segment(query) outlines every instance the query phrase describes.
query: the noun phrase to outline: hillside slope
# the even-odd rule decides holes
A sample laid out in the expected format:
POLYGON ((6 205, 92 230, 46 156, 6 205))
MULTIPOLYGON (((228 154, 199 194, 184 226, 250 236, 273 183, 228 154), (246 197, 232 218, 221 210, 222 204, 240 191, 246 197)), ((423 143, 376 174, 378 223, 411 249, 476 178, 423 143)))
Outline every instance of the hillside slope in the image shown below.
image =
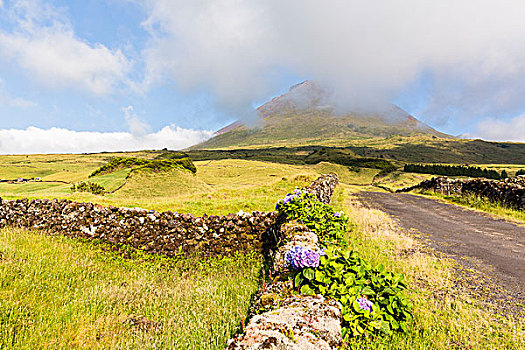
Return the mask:
POLYGON ((446 138, 452 137, 439 132, 410 115, 400 108, 394 105, 386 105, 373 111, 351 111, 347 108, 340 107, 333 97, 316 83, 311 81, 306 81, 290 88, 288 92, 273 99, 257 109, 258 115, 261 120, 261 125, 253 128, 248 128, 240 122, 235 122, 216 132, 212 139, 193 147, 193 149, 207 149, 288 144, 292 139, 295 144, 309 145, 314 144, 320 144, 328 140, 338 141, 351 140, 375 137, 388 137, 394 135, 429 135, 446 138))

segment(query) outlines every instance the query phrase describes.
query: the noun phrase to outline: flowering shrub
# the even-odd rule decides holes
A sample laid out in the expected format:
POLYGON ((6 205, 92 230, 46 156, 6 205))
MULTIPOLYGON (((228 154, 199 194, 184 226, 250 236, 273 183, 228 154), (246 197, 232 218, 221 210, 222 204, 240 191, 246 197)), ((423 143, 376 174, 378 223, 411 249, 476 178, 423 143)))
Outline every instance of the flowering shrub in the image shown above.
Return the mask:
POLYGON ((333 208, 320 202, 316 197, 308 193, 297 190, 277 203, 278 210, 290 219, 303 223, 318 235, 326 253, 319 254, 302 247, 293 247, 285 256, 286 262, 293 268, 291 275, 295 288, 303 294, 312 295, 319 294, 338 301, 343 305, 342 335, 344 341, 366 333, 381 334, 390 334, 395 331, 407 331, 406 323, 412 316, 410 312, 412 305, 402 293, 406 286, 403 274, 387 272, 382 265, 373 267, 355 252, 342 249, 344 234, 349 228, 349 219, 341 212, 335 212, 333 208))
POLYGON ((284 199, 278 201, 276 208, 282 213, 286 214, 290 220, 296 220, 305 225, 318 235, 321 240, 336 241, 341 240, 344 234, 348 230, 349 224, 348 217, 341 212, 335 212, 331 206, 322 203, 313 195, 307 192, 302 192, 296 189, 292 194, 288 194, 284 199))
POLYGON ((359 298, 357 298, 356 301, 361 309, 366 310, 372 313, 373 303, 367 299, 363 297, 359 298))
POLYGON ((283 206, 291 202, 296 201, 301 201, 301 190, 297 189, 296 188, 292 194, 287 194, 284 199, 279 199, 276 204, 276 208, 274 209, 278 210, 283 206))
POLYGON ((320 260, 320 253, 311 250, 300 246, 295 246, 286 253, 285 258, 286 263, 294 269, 299 269, 309 267, 318 267, 320 260))
POLYGON ((342 328, 343 338, 346 342, 350 337, 360 335, 366 332, 389 334, 393 331, 406 331, 406 321, 411 318, 410 308, 411 304, 402 292, 406 287, 403 274, 387 272, 382 265, 374 268, 366 261, 360 257, 357 252, 340 250, 327 248, 326 255, 320 256, 319 265, 316 269, 309 267, 294 271, 293 278, 295 287, 299 289, 302 294, 313 295, 319 294, 339 301, 343 307, 343 319, 342 328))

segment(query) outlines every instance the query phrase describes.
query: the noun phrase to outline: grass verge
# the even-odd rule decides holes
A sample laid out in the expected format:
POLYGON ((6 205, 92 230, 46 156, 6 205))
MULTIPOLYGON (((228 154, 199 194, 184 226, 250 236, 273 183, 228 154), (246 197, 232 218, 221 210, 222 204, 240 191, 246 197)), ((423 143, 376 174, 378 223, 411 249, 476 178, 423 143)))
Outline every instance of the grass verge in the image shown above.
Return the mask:
POLYGON ((23 349, 55 348, 60 349, 78 348, 83 349, 107 348, 116 349, 224 349, 227 341, 237 329, 240 321, 246 314, 252 294, 256 291, 262 264, 261 256, 238 256, 234 258, 214 259, 204 262, 195 257, 172 259, 133 253, 127 258, 108 250, 109 246, 99 243, 56 236, 52 237, 21 229, 3 228, 0 232, 0 348, 23 349))
POLYGON ((446 202, 459 205, 464 207, 478 210, 492 215, 496 217, 515 222, 519 224, 525 224, 525 211, 515 209, 503 203, 492 202, 471 194, 466 194, 459 196, 448 196, 435 192, 423 191, 425 192, 418 193, 427 197, 437 198, 446 202))

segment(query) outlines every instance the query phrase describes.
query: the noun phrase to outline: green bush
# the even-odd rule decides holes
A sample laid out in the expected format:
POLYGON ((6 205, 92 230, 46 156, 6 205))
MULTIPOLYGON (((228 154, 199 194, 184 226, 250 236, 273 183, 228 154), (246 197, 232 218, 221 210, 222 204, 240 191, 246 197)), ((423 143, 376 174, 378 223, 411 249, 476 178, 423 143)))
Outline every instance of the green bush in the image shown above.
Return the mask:
POLYGON ((103 186, 96 183, 91 182, 87 181, 89 182, 80 182, 72 185, 71 189, 73 193, 74 192, 78 191, 79 192, 88 192, 92 193, 96 195, 102 195, 105 193, 105 189, 103 186))
POLYGON ((404 172, 410 172, 432 174, 450 176, 459 176, 480 177, 484 177, 490 179, 503 179, 507 172, 500 174, 496 170, 482 169, 480 167, 466 166, 455 166, 435 164, 426 165, 420 164, 405 164, 404 168, 404 172))
POLYGON ((140 158, 126 157, 116 157, 101 167, 95 170, 89 177, 110 173, 124 168, 145 169, 149 169, 157 171, 164 171, 176 168, 182 168, 190 171, 196 173, 197 169, 189 157, 172 159, 156 159, 152 160, 140 158))
POLYGON ((328 298, 334 299, 341 303, 343 307, 342 334, 346 343, 353 337, 369 333, 387 335, 397 331, 405 332, 407 328, 407 321, 412 318, 411 309, 413 304, 402 294, 406 287, 403 274, 386 271, 383 265, 373 267, 356 252, 345 249, 344 234, 350 227, 349 219, 342 213, 335 212, 331 206, 322 203, 313 195, 296 190, 293 194, 288 195, 277 203, 277 210, 287 215, 288 219, 295 220, 305 225, 318 235, 325 254, 320 257, 318 267, 308 267, 291 271, 289 277, 293 280, 294 288, 302 294, 311 295, 320 294, 328 298), (371 311, 362 309, 356 300, 363 297, 373 303, 371 311))
POLYGON ((525 175, 525 169, 520 169, 522 170, 518 170, 516 174, 516 176, 523 175, 525 175))
POLYGON ((345 342, 352 338, 366 333, 379 334, 390 334, 394 331, 407 331, 406 323, 411 317, 411 304, 402 292, 407 287, 403 280, 403 274, 389 272, 381 265, 374 268, 366 261, 360 257, 357 252, 333 248, 326 250, 326 255, 321 256, 318 268, 307 268, 295 271, 293 275, 294 285, 302 294, 313 295, 321 294, 326 297, 339 301, 343 307, 342 337, 345 342), (363 297, 373 302, 372 311, 361 309, 356 300, 363 297))
POLYGON ((295 220, 303 224, 316 233, 321 241, 339 242, 343 237, 344 233, 348 230, 349 224, 348 218, 340 213, 336 213, 332 207, 322 203, 313 195, 309 193, 296 191, 294 194, 290 194, 278 203, 276 209, 285 214, 291 220, 295 220))

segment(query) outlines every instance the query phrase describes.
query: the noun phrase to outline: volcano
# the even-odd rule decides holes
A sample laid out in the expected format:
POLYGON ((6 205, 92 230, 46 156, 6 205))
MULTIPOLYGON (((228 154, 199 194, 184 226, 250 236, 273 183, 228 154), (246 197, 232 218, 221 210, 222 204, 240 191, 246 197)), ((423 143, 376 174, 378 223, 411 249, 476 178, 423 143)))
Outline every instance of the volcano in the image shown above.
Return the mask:
POLYGON ((397 106, 392 104, 363 108, 341 108, 345 101, 337 101, 333 95, 314 81, 305 81, 291 87, 287 92, 274 98, 256 109, 258 118, 254 126, 250 127, 240 121, 235 122, 217 131, 212 138, 192 148, 197 149, 207 149, 230 148, 235 147, 304 145, 337 143, 343 141, 380 137, 422 135, 429 135, 441 138, 452 138, 452 136, 440 132, 427 125, 397 106))

